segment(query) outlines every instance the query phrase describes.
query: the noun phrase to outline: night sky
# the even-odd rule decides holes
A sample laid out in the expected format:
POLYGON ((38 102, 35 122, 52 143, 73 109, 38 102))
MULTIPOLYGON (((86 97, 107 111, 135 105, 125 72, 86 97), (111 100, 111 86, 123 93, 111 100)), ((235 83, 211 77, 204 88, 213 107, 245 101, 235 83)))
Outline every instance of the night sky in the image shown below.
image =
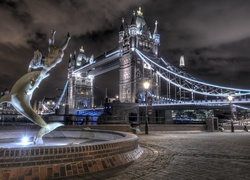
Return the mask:
MULTIPOLYGON (((96 57, 118 45, 118 34, 121 23, 121 19, 124 18, 126 23, 130 24, 133 10, 137 10, 141 7, 146 22, 153 32, 155 20, 158 20, 158 26, 161 37, 161 44, 159 52, 162 57, 172 64, 178 66, 180 56, 185 55, 186 71, 195 77, 206 82, 219 85, 240 88, 250 89, 250 1, 246 0, 150 0, 47 0, 17 0, 9 1, 5 0, 0 2, 0 20, 1 24, 0 31, 0 92, 6 88, 10 89, 19 78, 27 72, 28 66, 30 61, 33 57, 33 52, 38 49, 47 57, 48 41, 48 37, 52 29, 56 29, 55 45, 60 46, 65 40, 67 34, 69 31, 72 37, 62 62, 49 72, 51 75, 42 82, 39 88, 35 91, 33 99, 41 100, 44 96, 49 97, 53 97, 61 93, 55 89, 62 89, 67 79, 67 66, 69 54, 79 50, 82 45, 85 50, 86 54, 89 58, 92 54, 96 57)), ((108 95, 111 97, 118 95, 118 71, 113 71, 95 79, 95 90, 97 98, 104 97, 106 88, 108 88, 108 95)))

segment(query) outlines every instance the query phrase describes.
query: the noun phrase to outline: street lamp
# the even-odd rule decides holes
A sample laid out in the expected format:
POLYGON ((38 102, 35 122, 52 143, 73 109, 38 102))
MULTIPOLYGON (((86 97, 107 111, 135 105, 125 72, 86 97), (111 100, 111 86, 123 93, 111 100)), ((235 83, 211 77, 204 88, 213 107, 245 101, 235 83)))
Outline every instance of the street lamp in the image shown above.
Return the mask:
POLYGON ((146 105, 146 117, 145 130, 145 134, 148 134, 148 111, 147 113, 148 109, 148 95, 147 90, 149 89, 150 83, 146 81, 146 83, 145 81, 143 85, 144 87, 145 91, 146 89, 146 101, 145 99, 146 105))
POLYGON ((234 130, 233 117, 232 106, 231 101, 233 100, 233 96, 229 95, 228 98, 230 107, 231 117, 231 132, 234 132, 234 130))

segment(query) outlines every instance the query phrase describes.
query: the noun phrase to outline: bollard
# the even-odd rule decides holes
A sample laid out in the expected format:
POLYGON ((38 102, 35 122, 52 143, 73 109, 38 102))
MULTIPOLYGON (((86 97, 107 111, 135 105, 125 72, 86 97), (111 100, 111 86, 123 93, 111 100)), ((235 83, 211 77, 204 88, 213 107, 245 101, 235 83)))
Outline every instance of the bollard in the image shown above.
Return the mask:
POLYGON ((234 132, 234 128, 233 119, 231 122, 231 132, 234 132))

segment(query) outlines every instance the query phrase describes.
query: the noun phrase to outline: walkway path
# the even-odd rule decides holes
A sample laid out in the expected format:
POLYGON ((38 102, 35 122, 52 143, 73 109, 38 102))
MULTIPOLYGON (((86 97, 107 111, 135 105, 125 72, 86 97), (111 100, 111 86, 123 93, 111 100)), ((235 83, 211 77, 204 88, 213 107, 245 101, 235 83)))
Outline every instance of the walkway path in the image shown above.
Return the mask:
POLYGON ((148 135, 138 135, 140 144, 144 151, 143 155, 139 159, 128 165, 113 169, 84 176, 84 179, 93 179, 122 180, 133 180, 137 179, 146 180, 162 179, 167 180, 205 180, 220 180, 224 179, 231 180, 250 180, 250 133, 242 131, 237 131, 233 133, 229 131, 212 133, 204 132, 170 132, 166 133, 158 132, 153 132, 148 135))

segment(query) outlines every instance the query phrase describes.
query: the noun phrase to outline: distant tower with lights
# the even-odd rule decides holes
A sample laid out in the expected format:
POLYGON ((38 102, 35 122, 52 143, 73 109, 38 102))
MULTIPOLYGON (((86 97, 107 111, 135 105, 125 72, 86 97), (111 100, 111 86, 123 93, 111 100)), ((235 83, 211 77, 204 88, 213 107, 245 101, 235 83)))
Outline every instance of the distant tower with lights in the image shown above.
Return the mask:
POLYGON ((119 50, 121 54, 119 61, 120 61, 120 65, 119 72, 120 70, 119 91, 119 98, 120 102, 127 103, 134 103, 142 100, 145 96, 145 91, 143 87, 143 81, 149 81, 151 85, 150 88, 150 93, 155 95, 155 97, 158 97, 160 92, 160 83, 159 78, 155 72, 151 70, 152 64, 147 64, 142 61, 140 57, 136 54, 135 49, 137 49, 141 51, 151 58, 156 62, 158 62, 158 50, 160 43, 160 34, 158 33, 157 20, 155 23, 153 34, 151 34, 150 29, 146 23, 142 12, 140 7, 139 10, 133 13, 132 19, 130 25, 124 25, 124 19, 122 19, 121 27, 119 33, 119 50))
POLYGON ((81 72, 81 67, 85 66, 85 65, 93 62, 93 57, 92 55, 89 59, 86 55, 82 46, 77 54, 75 51, 74 54, 70 54, 70 56, 68 64, 68 102, 69 108, 74 109, 92 108, 94 104, 93 87, 93 85, 94 77, 91 77, 81 72))
POLYGON ((185 71, 185 64, 184 57, 183 54, 180 58, 179 68, 183 71, 185 71))
MULTIPOLYGON (((190 100, 190 93, 187 91, 183 89, 179 88, 178 92, 177 93, 178 99, 181 100, 190 100)), ((179 63, 179 68, 183 71, 185 71, 185 62, 184 55, 181 55, 179 63)), ((183 82, 185 81, 181 82, 182 84, 186 82, 183 82)))

